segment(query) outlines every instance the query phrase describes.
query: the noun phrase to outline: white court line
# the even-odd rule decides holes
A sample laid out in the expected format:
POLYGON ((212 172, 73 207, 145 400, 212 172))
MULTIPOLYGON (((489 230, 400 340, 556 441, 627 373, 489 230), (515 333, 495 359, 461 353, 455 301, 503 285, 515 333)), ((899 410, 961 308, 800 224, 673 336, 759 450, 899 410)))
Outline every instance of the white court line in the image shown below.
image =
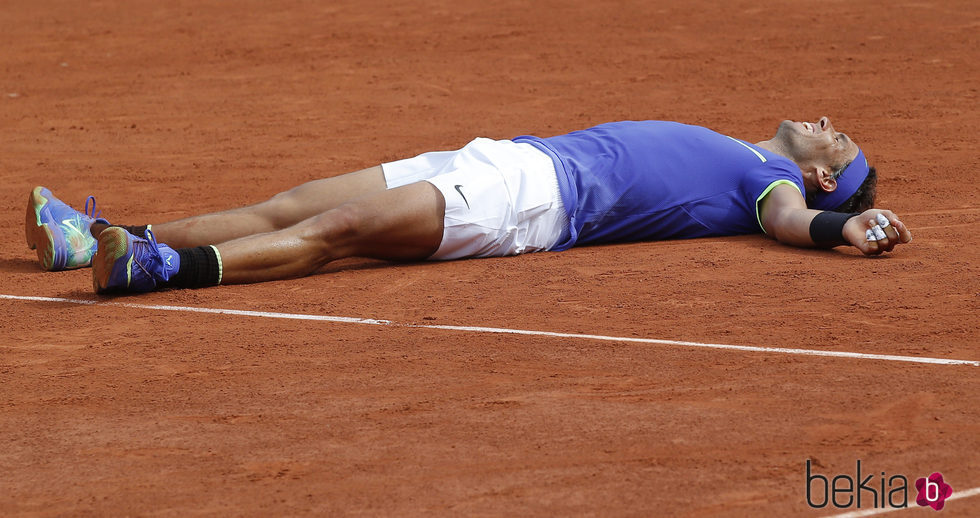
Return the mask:
POLYGON ((142 304, 106 301, 29 296, 20 296, 0 294, 0 299, 47 302, 54 302, 87 305, 114 306, 141 309, 168 311, 177 311, 259 317, 270 318, 307 320, 378 325, 396 325, 386 320, 381 320, 321 315, 297 314, 226 309, 142 304))
POLYGON ((947 365, 967 365, 980 367, 980 361, 876 354, 840 351, 831 351, 789 348, 732 345, 658 339, 541 331, 503 328, 445 325, 403 324, 385 320, 319 315, 256 311, 164 305, 155 305, 108 301, 103 301, 49 297, 21 296, 0 294, 0 299, 121 307, 150 310, 220 314, 266 318, 308 320, 386 326, 483 333, 525 335, 605 341, 639 343, 730 350, 738 351, 877 360, 947 365))
POLYGON ((980 212, 980 207, 963 207, 961 208, 951 208, 935 211, 926 211, 902 213, 902 216, 910 216, 933 215, 946 215, 958 213, 965 213, 980 212))
MULTIPOLYGON (((927 509, 931 512, 934 511, 930 508, 916 505, 903 508, 893 508, 889 507, 849 512, 841 514, 827 516, 826 518, 857 518, 878 515, 890 512, 916 508, 923 509, 927 509)), ((973 496, 980 495, 980 487, 968 490, 959 492, 954 489, 953 495, 946 499, 946 502, 962 498, 967 498, 973 496)))

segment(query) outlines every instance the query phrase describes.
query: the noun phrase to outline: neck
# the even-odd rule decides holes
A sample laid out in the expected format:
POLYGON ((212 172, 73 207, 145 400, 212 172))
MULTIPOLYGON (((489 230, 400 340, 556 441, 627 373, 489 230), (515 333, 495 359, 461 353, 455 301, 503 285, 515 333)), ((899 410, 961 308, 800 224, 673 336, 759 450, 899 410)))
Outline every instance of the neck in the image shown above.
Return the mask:
POLYGON ((784 143, 775 139, 768 140, 756 143, 756 145, 766 150, 780 155, 794 161, 793 158, 784 143))

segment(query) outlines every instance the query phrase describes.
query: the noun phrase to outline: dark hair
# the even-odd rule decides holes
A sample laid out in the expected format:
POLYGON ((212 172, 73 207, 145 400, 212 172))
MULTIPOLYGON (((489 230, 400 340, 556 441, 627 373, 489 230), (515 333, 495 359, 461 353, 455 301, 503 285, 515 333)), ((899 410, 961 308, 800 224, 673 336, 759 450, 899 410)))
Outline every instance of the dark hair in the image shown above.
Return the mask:
MULTIPOLYGON (((858 213, 866 211, 874 206, 876 195, 877 176, 875 167, 869 167, 869 171, 865 179, 858 188, 857 191, 833 211, 845 213, 858 213)), ((807 206, 813 206, 815 199, 813 194, 807 195, 807 206)))
POLYGON ((877 176, 875 167, 869 167, 869 171, 867 176, 855 193, 842 204, 835 209, 836 212, 848 213, 863 212, 873 207, 875 202, 876 194, 877 176))

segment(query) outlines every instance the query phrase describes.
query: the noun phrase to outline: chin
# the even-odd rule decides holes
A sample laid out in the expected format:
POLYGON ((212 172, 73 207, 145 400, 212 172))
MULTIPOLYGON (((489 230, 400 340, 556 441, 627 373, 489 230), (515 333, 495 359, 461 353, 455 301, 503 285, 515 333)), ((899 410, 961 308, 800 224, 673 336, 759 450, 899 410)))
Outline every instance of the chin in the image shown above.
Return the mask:
POLYGON ((789 131, 793 132, 797 129, 796 122, 791 120, 783 120, 778 127, 777 132, 782 131, 789 131))
POLYGON ((780 137, 787 138, 791 135, 798 133, 795 121, 787 120, 783 120, 779 125, 776 132, 776 137, 780 137))

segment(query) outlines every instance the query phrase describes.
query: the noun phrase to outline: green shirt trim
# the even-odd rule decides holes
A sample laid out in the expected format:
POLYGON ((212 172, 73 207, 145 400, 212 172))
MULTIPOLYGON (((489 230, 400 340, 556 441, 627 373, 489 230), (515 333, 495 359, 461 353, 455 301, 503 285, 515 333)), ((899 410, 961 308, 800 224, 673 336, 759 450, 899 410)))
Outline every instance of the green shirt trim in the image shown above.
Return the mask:
POLYGON ((773 182, 760 194, 755 203, 756 214, 758 223, 763 232, 767 234, 767 233, 761 221, 761 215, 759 210, 759 206, 762 200, 777 186, 781 184, 788 184, 794 187, 802 196, 802 192, 800 192, 799 186, 789 180, 781 179, 783 180, 777 180, 773 182))

